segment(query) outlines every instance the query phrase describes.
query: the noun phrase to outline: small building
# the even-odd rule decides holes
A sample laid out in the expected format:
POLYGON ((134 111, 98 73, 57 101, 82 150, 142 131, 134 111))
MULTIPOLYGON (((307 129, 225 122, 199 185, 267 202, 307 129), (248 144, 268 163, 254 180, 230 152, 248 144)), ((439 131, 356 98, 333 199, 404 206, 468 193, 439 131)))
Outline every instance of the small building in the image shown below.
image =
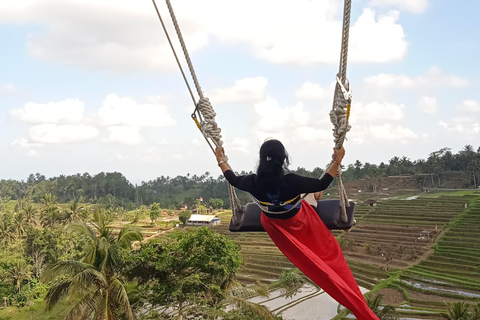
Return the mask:
POLYGON ((187 220, 186 225, 195 226, 210 226, 217 225, 221 223, 221 219, 215 215, 206 215, 192 214, 190 218, 187 220))
POLYGON ((368 206, 375 206, 377 205, 377 201, 372 199, 368 199, 367 201, 366 199, 364 203, 368 206))

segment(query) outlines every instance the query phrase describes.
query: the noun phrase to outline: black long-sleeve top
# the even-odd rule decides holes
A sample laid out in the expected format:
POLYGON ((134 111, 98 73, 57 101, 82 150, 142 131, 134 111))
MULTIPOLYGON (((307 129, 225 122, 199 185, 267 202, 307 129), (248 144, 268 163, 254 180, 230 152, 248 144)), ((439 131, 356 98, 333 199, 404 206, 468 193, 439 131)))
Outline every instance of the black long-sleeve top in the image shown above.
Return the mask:
MULTIPOLYGON (((325 190, 333 180, 333 177, 327 173, 320 179, 305 177, 290 173, 283 176, 283 183, 279 186, 279 201, 284 202, 295 198, 304 193, 312 193, 325 190)), ((266 202, 271 202, 266 191, 261 188, 256 182, 257 174, 238 176, 231 170, 224 171, 224 176, 231 185, 241 190, 248 192, 258 200, 266 202)), ((270 215, 266 213, 268 217, 283 218, 285 219, 294 216, 299 210, 294 208, 293 210, 286 214, 276 215, 270 215)), ((281 208, 277 211, 283 211, 281 208)))

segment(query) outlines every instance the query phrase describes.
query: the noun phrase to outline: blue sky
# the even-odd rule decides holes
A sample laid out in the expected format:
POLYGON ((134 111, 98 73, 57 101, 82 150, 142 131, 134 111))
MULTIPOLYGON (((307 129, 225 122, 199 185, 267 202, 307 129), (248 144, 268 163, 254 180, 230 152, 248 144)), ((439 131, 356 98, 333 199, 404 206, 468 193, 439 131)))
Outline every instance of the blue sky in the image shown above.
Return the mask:
MULTIPOLYGON (((114 0, 27 0, 15 1, 0 0, 0 179, 25 179, 29 173, 39 172, 48 176, 89 172, 120 171, 136 183, 163 175, 173 176, 209 172, 215 176, 219 174, 215 159, 190 117, 193 106, 150 1, 114 0)), ((172 1, 203 90, 214 106, 223 135, 226 152, 234 170, 254 170, 259 147, 265 138, 273 137, 283 141, 292 159, 292 167, 326 167, 333 145, 328 114, 331 107, 334 81, 338 66, 343 0, 252 1, 184 0, 172 1)), ((480 145, 480 70, 477 57, 480 50, 480 23, 476 17, 480 4, 476 1, 390 0, 353 0, 348 75, 353 88, 352 129, 345 144, 347 165, 357 160, 378 164, 395 156, 406 156, 413 160, 427 157, 430 152, 449 146, 456 153, 469 143, 477 149, 480 145)), ((164 18, 168 18, 164 2, 158 1, 164 18)))

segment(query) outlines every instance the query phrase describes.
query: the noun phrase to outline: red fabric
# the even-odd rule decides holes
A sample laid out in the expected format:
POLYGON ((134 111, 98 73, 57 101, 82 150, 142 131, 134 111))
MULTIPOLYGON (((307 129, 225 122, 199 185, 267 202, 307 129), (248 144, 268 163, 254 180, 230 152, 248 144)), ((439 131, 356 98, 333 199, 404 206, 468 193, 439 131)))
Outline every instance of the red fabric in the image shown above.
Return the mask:
POLYGON ((261 221, 264 228, 276 245, 289 260, 308 277, 338 302, 353 312, 357 319, 362 320, 379 319, 368 306, 354 278, 337 241, 321 220, 316 212, 307 202, 303 201, 302 207, 296 215, 289 219, 279 219, 269 218, 262 212, 261 221))

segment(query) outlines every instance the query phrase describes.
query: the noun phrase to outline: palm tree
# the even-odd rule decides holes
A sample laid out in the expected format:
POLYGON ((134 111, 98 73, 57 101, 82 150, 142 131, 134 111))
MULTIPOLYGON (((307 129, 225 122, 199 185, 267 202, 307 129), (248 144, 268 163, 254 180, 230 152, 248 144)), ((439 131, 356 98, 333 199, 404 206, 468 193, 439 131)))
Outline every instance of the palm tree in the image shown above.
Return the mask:
POLYGON ((25 221, 27 225, 30 225, 34 226, 37 224, 36 217, 37 211, 33 204, 29 204, 23 207, 23 212, 25 217, 25 221))
POLYGON ((398 314, 394 306, 388 305, 381 307, 381 305, 383 298, 383 294, 379 294, 374 297, 370 296, 366 297, 367 304, 370 309, 375 313, 380 320, 394 320, 398 319, 398 314))
POLYGON ((471 320, 480 319, 477 317, 473 317, 473 314, 469 311, 470 307, 470 305, 463 301, 464 302, 457 302, 449 304, 447 304, 448 312, 449 313, 441 313, 442 317, 448 320, 471 320))
POLYGON ((4 246, 6 246, 12 243, 16 238, 16 233, 13 222, 9 218, 7 215, 8 213, 0 215, 0 243, 4 246))
POLYGON ((21 288, 21 283, 25 280, 27 280, 31 278, 32 274, 30 268, 30 267, 24 260, 20 260, 20 259, 13 262, 7 272, 7 277, 13 282, 18 293, 20 292, 21 288))
POLYGON ((21 238, 23 235, 25 231, 24 226, 25 220, 25 216, 23 212, 19 212, 21 213, 15 213, 14 224, 15 222, 15 228, 19 238, 21 238))
POLYGON ((129 320, 133 319, 133 314, 124 285, 121 274, 117 272, 116 268, 120 262, 121 249, 131 249, 131 242, 143 240, 140 232, 129 227, 125 227, 115 236, 110 225, 111 219, 104 210, 99 210, 94 213, 95 220, 90 226, 80 220, 74 220, 67 226, 67 230, 76 233, 86 241, 87 245, 84 258, 80 261, 61 261, 50 266, 45 273, 45 279, 50 280, 58 276, 63 276, 60 280, 53 282, 45 299, 48 310, 54 307, 59 300, 66 296, 73 299, 72 307, 64 320, 79 320, 88 319, 93 316, 97 320, 117 320, 116 310, 122 310, 129 320))
POLYGON ((83 209, 83 207, 80 207, 78 202, 76 201, 72 201, 70 204, 68 209, 70 210, 68 212, 69 216, 69 220, 72 221, 79 219, 79 211, 83 209))
POLYGON ((61 219, 62 213, 59 211, 56 200, 56 196, 49 193, 45 193, 41 200, 43 205, 41 218, 43 227, 51 227, 61 219))
POLYGON ((299 269, 293 268, 294 269, 283 270, 280 276, 278 281, 276 281, 271 284, 271 288, 282 288, 286 297, 290 297, 294 296, 303 285, 306 281, 299 269))

